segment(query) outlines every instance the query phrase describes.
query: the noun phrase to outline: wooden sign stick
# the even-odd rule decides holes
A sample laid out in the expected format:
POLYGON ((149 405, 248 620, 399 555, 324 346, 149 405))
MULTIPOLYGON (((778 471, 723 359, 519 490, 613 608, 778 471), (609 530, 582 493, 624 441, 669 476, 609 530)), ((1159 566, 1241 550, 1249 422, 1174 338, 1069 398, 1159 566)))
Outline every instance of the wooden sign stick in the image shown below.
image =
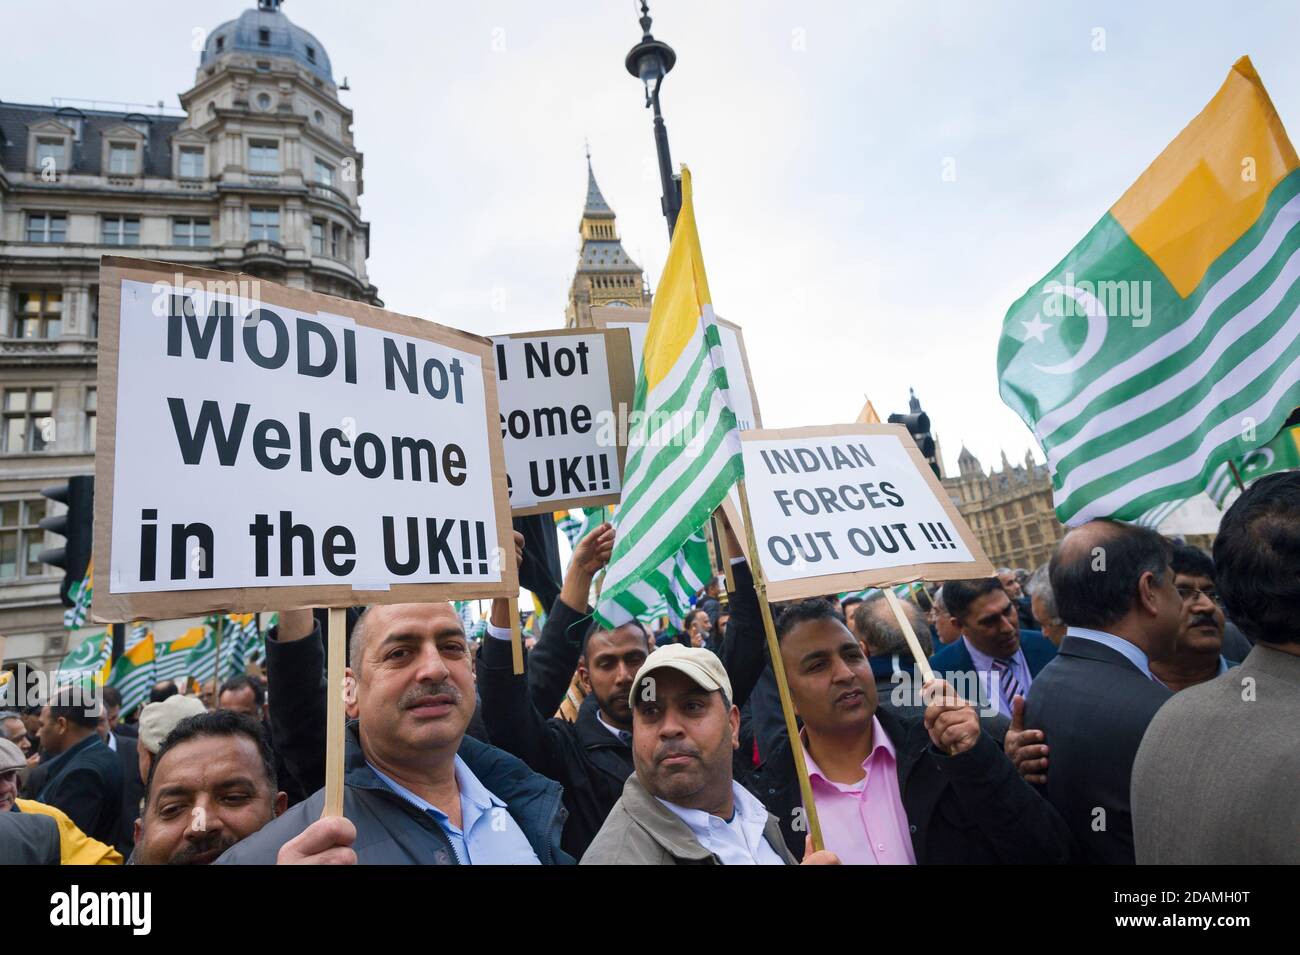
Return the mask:
POLYGON ((327 657, 327 711, 325 789, 325 798, 322 817, 343 815, 344 785, 345 713, 345 678, 346 608, 330 608, 328 612, 327 657))
POLYGON ((222 632, 224 628, 224 614, 214 615, 214 625, 216 641, 216 652, 214 662, 214 671, 213 694, 211 704, 212 709, 217 709, 219 701, 220 671, 220 658, 222 638, 222 632))
POLYGON ((524 673, 523 647, 519 606, 517 597, 509 597, 508 601, 511 633, 513 672, 517 676, 524 673))
POLYGON ((934 678, 933 672, 899 600, 891 587, 886 585, 882 590, 886 600, 893 612, 918 668, 922 678, 923 685, 934 678))
POLYGON ((800 788, 802 801, 814 851, 822 851, 824 846, 803 749, 795 718, 794 711, 759 558, 759 552, 744 479, 738 483, 744 523, 747 533, 755 590, 758 597, 773 671, 776 681, 800 788))

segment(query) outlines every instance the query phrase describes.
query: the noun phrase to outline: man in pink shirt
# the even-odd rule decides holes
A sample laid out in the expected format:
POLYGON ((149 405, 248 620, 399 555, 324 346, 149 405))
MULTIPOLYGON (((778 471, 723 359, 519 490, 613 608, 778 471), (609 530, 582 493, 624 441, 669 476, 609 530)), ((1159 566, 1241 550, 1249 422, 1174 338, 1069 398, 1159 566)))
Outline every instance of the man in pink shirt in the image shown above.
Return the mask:
MULTIPOLYGON (((995 740, 981 731, 977 711, 940 680, 928 686, 923 720, 877 707, 876 684, 867 656, 832 602, 808 599, 787 605, 775 625, 795 709, 803 724, 798 753, 807 763, 826 848, 847 864, 1058 863, 1068 859, 1069 834, 1056 811, 1020 777, 995 740)), ((787 846, 798 856, 807 833, 790 741, 783 735, 760 745, 767 758, 746 783, 780 821, 787 846)), ((739 704, 747 700, 766 656, 756 600, 749 592, 747 567, 736 566, 737 591, 730 596, 733 617, 724 655, 739 704)))

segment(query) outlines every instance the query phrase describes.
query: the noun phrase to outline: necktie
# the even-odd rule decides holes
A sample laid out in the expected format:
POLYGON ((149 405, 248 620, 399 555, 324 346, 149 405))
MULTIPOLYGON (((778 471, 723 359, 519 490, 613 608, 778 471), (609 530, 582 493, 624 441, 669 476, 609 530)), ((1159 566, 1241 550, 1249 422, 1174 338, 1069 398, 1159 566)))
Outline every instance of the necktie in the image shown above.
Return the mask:
POLYGON ((1013 666, 1013 661, 1009 659, 999 659, 995 658, 992 662, 993 669, 998 675, 1001 694, 1006 703, 1007 711, 1011 712, 1013 696, 1023 695, 1024 691, 1016 677, 1013 666))

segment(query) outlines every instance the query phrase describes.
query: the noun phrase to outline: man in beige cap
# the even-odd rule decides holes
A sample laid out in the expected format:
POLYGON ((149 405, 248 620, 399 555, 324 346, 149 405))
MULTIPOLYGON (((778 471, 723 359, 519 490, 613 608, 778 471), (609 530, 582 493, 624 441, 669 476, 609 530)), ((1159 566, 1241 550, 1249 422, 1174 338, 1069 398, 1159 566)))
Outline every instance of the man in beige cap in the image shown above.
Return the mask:
MULTIPOLYGON (((699 864, 764 865, 795 864, 784 843, 776 819, 769 814, 758 799, 732 780, 732 753, 738 747, 739 711, 731 702, 732 690, 726 671, 718 657, 707 649, 673 644, 654 650, 639 670, 628 698, 633 714, 633 752, 635 773, 627 779, 623 794, 582 859, 582 864, 699 864)), ((835 854, 808 849, 803 864, 838 864, 835 854)))
POLYGON ((151 769, 164 739, 183 719, 206 712, 205 705, 195 696, 173 695, 162 701, 149 703, 144 706, 138 721, 139 742, 138 751, 140 778, 147 784, 151 769))

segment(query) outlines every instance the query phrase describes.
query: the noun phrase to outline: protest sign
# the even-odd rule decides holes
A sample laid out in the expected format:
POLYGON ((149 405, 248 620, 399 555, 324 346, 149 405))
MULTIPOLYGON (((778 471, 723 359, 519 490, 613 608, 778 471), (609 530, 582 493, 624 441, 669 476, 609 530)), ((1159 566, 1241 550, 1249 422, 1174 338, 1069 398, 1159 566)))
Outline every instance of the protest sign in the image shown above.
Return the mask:
POLYGON ((626 446, 626 421, 636 384, 628 331, 590 328, 494 335, 500 426, 505 455, 512 514, 519 516, 617 502, 621 494, 621 478, 626 446))
POLYGON ((104 258, 101 269, 95 543, 97 564, 109 570, 94 592, 93 616, 102 621, 176 617, 227 609, 246 611, 517 595, 518 590, 491 345, 486 339, 363 304, 281 286, 257 278, 122 258, 104 258))
POLYGON ((748 532, 757 544, 768 595, 773 601, 813 596, 929 578, 942 580, 993 576, 993 568, 905 428, 897 425, 854 424, 743 432, 741 436, 749 514, 741 514, 737 534, 748 532))
MULTIPOLYGON (((727 377, 730 402, 741 431, 763 427, 742 331, 739 326, 715 315, 715 323, 718 330, 727 377)), ((594 323, 601 328, 623 328, 629 330, 632 352, 633 378, 638 374, 650 315, 650 309, 603 307, 593 307, 591 311, 594 323)))

